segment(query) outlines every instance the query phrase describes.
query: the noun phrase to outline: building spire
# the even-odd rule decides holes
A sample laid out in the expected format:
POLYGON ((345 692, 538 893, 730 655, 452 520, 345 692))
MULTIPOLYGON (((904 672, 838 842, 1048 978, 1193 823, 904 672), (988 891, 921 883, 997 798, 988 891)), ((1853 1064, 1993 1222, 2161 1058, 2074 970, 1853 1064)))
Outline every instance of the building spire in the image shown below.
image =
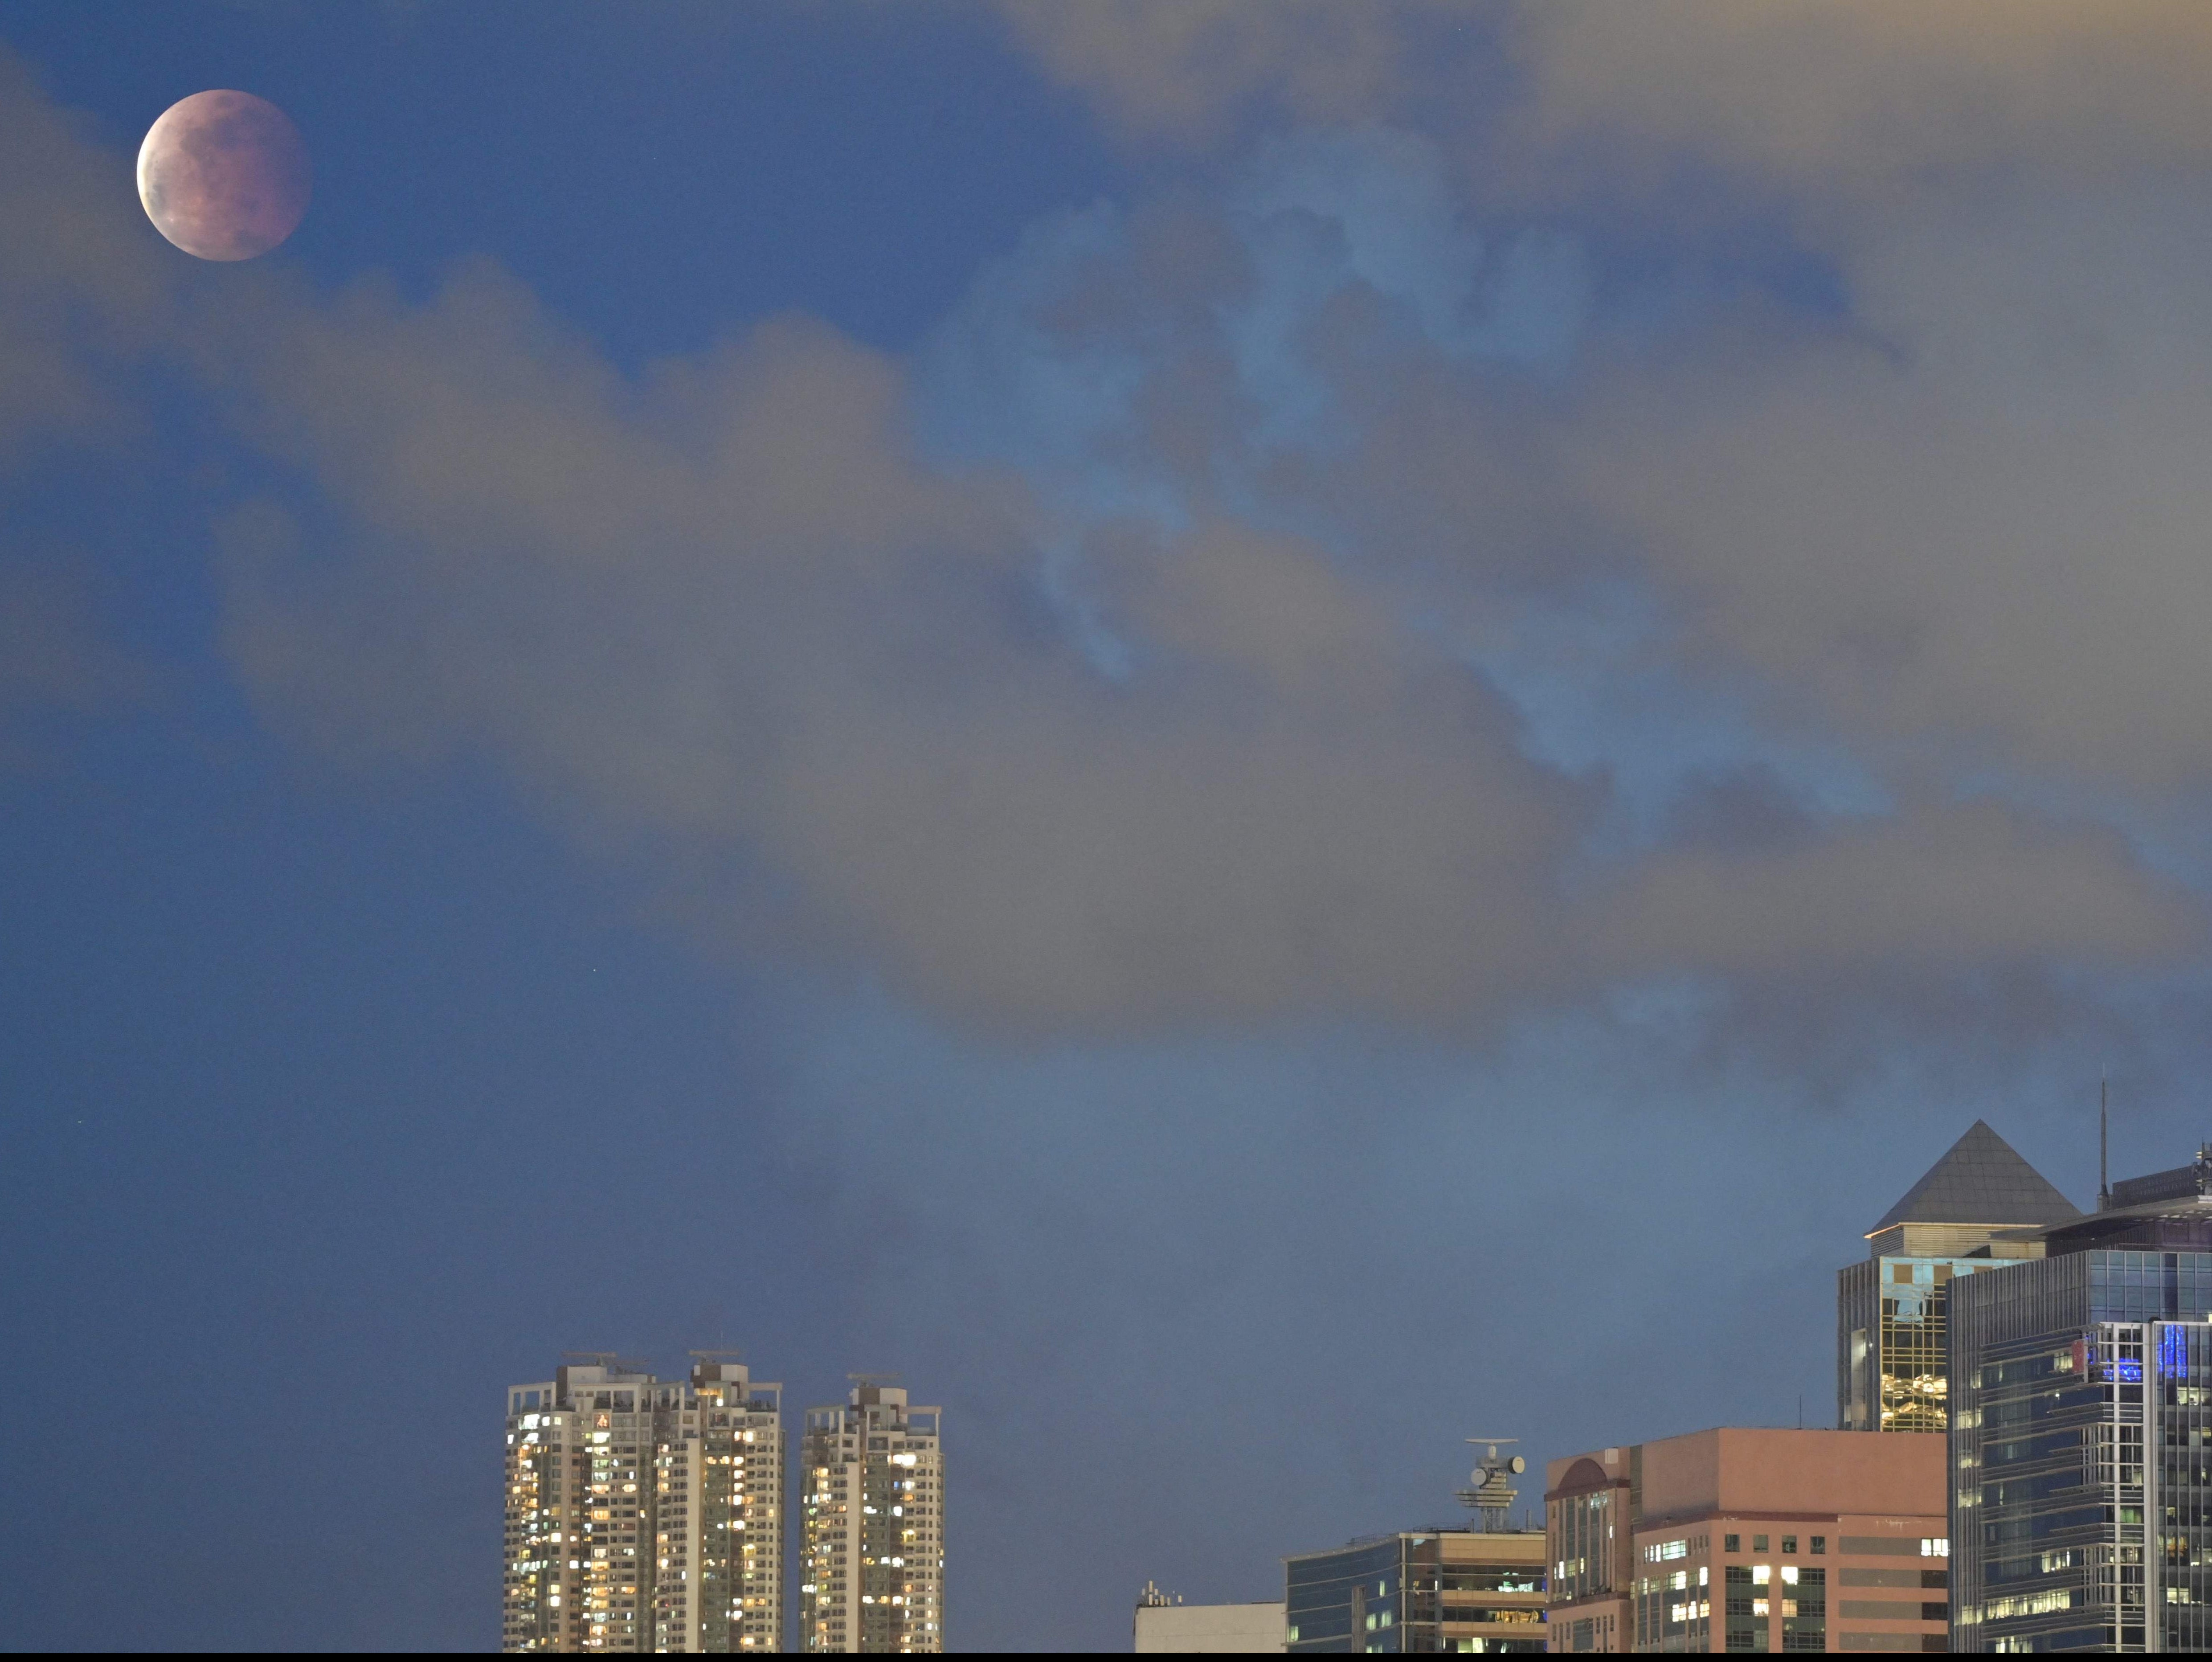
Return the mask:
POLYGON ((2110 1207, 2110 1191, 2108 1178, 2108 1083, 2105 1069, 2100 1068, 2100 1183, 2098 1206, 2100 1212, 2110 1207))

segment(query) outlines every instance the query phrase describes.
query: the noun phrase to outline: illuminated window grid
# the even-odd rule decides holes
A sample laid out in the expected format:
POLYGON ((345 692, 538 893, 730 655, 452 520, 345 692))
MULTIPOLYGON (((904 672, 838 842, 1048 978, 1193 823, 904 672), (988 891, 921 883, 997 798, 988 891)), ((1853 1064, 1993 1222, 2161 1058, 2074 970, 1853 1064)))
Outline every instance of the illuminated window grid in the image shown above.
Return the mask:
POLYGON ((512 1390, 509 1401, 508 1565, 502 1644, 506 1650, 709 1652, 781 1649, 783 1615, 780 1596, 782 1445, 777 1385, 753 1385, 742 1365, 708 1355, 695 1364, 690 1381, 665 1381, 611 1362, 564 1368, 557 1380, 512 1390))

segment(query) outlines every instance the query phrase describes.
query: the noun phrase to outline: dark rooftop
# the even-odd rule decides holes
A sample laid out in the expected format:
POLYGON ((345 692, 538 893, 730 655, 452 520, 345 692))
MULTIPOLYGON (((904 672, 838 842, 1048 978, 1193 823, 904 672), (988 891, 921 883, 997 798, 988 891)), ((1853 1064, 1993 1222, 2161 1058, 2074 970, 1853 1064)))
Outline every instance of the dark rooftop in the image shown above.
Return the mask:
POLYGON ((1985 1123, 1978 1119, 1875 1227, 1871 1233, 1906 1223, 2013 1225, 2057 1225, 2081 1217, 2079 1210, 1985 1123))

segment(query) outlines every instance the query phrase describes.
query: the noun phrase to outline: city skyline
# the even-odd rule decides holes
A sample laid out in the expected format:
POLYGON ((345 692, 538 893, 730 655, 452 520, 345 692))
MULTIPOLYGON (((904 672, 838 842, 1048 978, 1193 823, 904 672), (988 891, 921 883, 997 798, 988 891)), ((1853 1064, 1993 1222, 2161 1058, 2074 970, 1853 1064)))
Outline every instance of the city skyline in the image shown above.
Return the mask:
POLYGON ((1284 1555, 1436 1522, 1468 1432, 1511 1432, 1531 1465, 1710 1428, 1934 1420, 1933 1315, 2009 1276, 1927 1215, 1868 1231, 1978 1121, 2095 1227, 2101 1084, 2116 1174, 2172 1172, 2212 1134, 2212 664, 2203 434, 2212 429, 2212 9, 2190 0, 178 0, 154 8, 0 0, 0 1263, 6 1330, 70 1381, 162 1358, 153 1431, 117 1434, 109 1393, 71 1385, 1 1458, 0 1593, 25 1648, 486 1649, 501 1638, 500 1395, 580 1344, 691 1391, 691 1351, 735 1347, 776 1381, 787 1442, 864 1367, 892 1367, 953 1418, 948 1649, 1120 1648, 1148 1578, 1203 1604, 1278 1597, 1284 1555), (1068 1552, 1044 1470, 1076 1474, 1085 1549, 1068 1552))

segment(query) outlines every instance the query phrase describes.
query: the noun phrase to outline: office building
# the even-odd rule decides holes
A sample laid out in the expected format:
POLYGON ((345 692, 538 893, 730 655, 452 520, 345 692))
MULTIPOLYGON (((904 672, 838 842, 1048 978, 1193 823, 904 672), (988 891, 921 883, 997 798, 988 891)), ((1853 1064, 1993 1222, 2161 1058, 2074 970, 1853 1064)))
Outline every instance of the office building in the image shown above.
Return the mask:
POLYGON ((1220 1654, 1280 1653, 1285 1647, 1285 1604, 1278 1601, 1190 1606, 1148 1583, 1137 1601, 1133 1621, 1133 1651, 1138 1653, 1220 1654))
POLYGON ((801 1452, 802 1531, 799 1610, 802 1647, 812 1653, 935 1653, 943 1649, 944 1551, 944 1482, 939 1409, 908 1405, 906 1391, 877 1379, 860 1375, 846 1404, 809 1409, 801 1452))
POLYGON ((2071 1221, 2081 1215, 1984 1122, 1978 1121, 1869 1233, 1869 1257, 1838 1272, 1838 1426, 1850 1431, 1942 1433, 1947 1428, 1949 1397, 1947 1329, 1954 1281, 2013 1259, 2041 1256, 2044 1248, 2034 1227, 2071 1221))
POLYGON ((735 1358, 705 1352, 696 1359, 689 1380, 664 1380, 607 1356, 559 1368, 554 1379, 510 1388, 507 1415, 506 1559, 502 1647, 507 1651, 768 1652, 782 1648, 781 1539, 784 1452, 778 1385, 755 1384, 735 1358))
POLYGON ((1373 1536, 1334 1549, 1287 1558, 1283 1648, 1293 1653, 1535 1653, 1543 1651, 1544 1536, 1535 1530, 1497 1531, 1439 1528, 1373 1536))
POLYGON ((1941 1651, 1946 1648, 1948 1553, 1943 1438, 1925 1434, 1869 1437, 1840 1431, 1720 1428, 1552 1461, 1547 1473, 1547 1643, 1553 1652, 1941 1651))
POLYGON ((2039 1231, 2040 1259, 2004 1264, 1956 1285, 1952 1300, 1953 1426, 1954 1647, 1963 1650, 2197 1651, 2212 1647, 2212 1145, 2192 1165, 2116 1184, 2094 1213, 2039 1231))

